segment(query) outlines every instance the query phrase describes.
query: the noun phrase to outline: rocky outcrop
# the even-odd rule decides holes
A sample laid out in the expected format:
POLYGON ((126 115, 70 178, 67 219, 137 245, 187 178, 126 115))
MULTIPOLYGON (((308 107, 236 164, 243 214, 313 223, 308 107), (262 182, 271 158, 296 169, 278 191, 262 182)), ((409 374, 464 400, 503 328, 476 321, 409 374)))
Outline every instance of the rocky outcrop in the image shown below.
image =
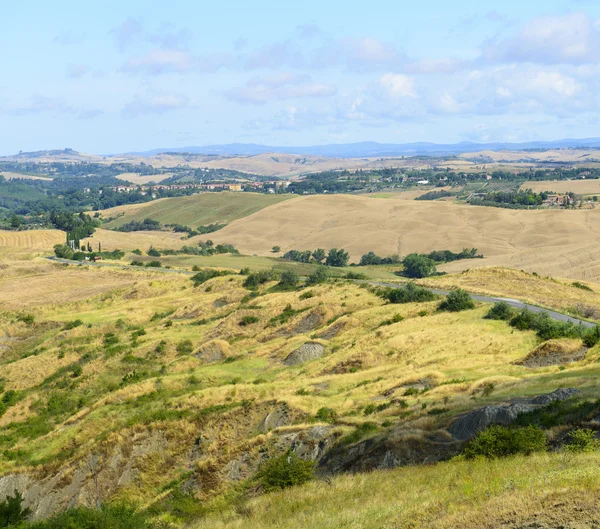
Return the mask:
POLYGON ((322 357, 325 351, 325 347, 322 344, 314 342, 307 342, 291 353, 283 360, 283 363, 288 366, 292 366, 315 360, 322 357))
POLYGON ((449 433, 455 438, 462 441, 469 440, 479 432, 491 425, 495 424, 502 425, 509 425, 513 423, 520 414, 526 413, 532 411, 538 407, 549 404, 553 402, 565 400, 579 394, 579 390, 571 388, 561 388, 551 393, 542 395, 532 398, 523 400, 505 405, 498 405, 486 406, 465 414, 452 423, 448 429, 449 433))
POLYGON ((206 363, 218 362, 228 357, 231 353, 229 344, 223 340, 212 340, 202 345, 195 355, 198 359, 206 363))
POLYGON ((286 403, 282 403, 281 405, 269 412, 259 425, 258 429, 264 433, 280 427, 291 424, 290 411, 286 403))

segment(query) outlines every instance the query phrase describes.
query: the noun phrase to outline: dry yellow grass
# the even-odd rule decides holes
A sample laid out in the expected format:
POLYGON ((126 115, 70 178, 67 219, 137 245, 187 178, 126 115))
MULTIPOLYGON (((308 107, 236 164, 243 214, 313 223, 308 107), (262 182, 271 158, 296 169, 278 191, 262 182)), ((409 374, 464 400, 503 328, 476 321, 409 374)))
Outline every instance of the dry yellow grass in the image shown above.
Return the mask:
POLYGON ((15 263, 7 268, 0 270, 0 309, 7 310, 25 309, 43 305, 64 303, 84 299, 128 285, 133 285, 141 273, 125 273, 114 270, 67 266, 39 260, 34 262, 15 263))
POLYGON ((487 259, 462 261, 442 268, 453 272, 476 267, 494 265, 536 271, 541 274, 591 280, 600 279, 600 251, 596 242, 600 231, 600 210, 555 211, 551 210, 514 210, 480 207, 443 202, 407 201, 394 198, 379 200, 363 196, 334 195, 302 197, 266 208, 249 217, 232 223, 212 236, 215 241, 233 243, 242 253, 268 255, 273 245, 281 246, 282 250, 344 247, 355 261, 370 250, 382 255, 447 249, 458 251, 465 247, 476 247, 487 259))
POLYGON ((571 192, 584 195, 593 194, 600 194, 600 180, 595 180, 568 180, 528 181, 521 186, 521 189, 530 189, 535 192, 550 191, 558 193, 564 193, 571 192))
POLYGON ((51 249, 53 245, 65 242, 65 233, 58 230, 40 230, 12 231, 0 230, 0 255, 5 252, 46 250, 51 249))
POLYGON ((598 486, 600 457, 596 454, 575 456, 568 463, 562 456, 555 454, 510 458, 493 461, 455 462, 425 467, 415 467, 338 477, 326 483, 317 482, 250 500, 242 513, 231 511, 205 519, 192 527, 200 529, 291 529, 301 527, 305 529, 343 528, 348 529, 459 529, 472 528, 483 529, 537 527, 567 527, 575 529, 592 527, 600 514, 598 507, 600 496, 598 486))
MULTIPOLYGON (((94 234, 83 242, 89 242, 96 251, 99 243, 102 245, 102 250, 110 250, 119 249, 125 251, 136 249, 147 250, 151 245, 157 248, 172 249, 178 249, 186 244, 190 244, 181 233, 166 232, 160 231, 124 232, 119 232, 103 229, 97 229, 94 234)), ((191 243, 195 242, 191 239, 191 243)))
POLYGON ((457 287, 466 289, 473 293, 518 299, 542 306, 550 307, 565 311, 580 303, 598 308, 600 308, 600 285, 593 283, 588 283, 593 292, 574 287, 568 280, 558 280, 550 278, 539 277, 521 271, 496 267, 485 267, 467 271, 457 274, 429 278, 418 281, 425 285, 437 288, 446 289, 457 287))

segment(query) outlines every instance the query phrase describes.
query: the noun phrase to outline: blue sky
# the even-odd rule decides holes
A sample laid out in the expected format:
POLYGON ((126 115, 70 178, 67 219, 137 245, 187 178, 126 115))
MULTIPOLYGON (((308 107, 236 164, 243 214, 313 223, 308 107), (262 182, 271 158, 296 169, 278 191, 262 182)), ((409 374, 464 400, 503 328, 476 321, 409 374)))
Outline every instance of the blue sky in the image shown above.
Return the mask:
POLYGON ((600 2, 591 0, 415 1, 319 1, 285 2, 268 0, 212 2, 184 0, 156 2, 104 0, 100 2, 25 0, 2 8, 0 100, 0 153, 67 147, 91 153, 113 153, 154 148, 244 142, 278 145, 302 145, 364 141, 399 142, 517 141, 600 136, 597 124, 600 112, 600 2))

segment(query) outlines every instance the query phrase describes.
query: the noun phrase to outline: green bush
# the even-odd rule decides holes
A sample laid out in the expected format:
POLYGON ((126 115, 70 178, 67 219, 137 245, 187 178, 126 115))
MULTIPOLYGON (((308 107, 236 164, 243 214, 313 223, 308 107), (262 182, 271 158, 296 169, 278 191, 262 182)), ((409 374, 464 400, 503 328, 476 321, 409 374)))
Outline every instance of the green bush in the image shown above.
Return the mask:
POLYGON ((255 316, 247 315, 242 318, 239 323, 240 326, 246 326, 259 322, 259 318, 255 316))
POLYGON ((402 262, 404 266, 404 275, 411 278, 422 278, 430 276, 436 273, 436 262, 429 258, 423 255, 414 253, 405 257, 402 262))
POLYGON ((66 323, 63 327, 63 330, 70 330, 80 326, 84 324, 83 323, 82 320, 78 319, 66 323))
POLYGON ((157 268, 161 268, 162 266, 161 262, 159 261, 154 260, 154 261, 147 262, 145 266, 148 267, 157 268))
POLYGON ((230 275, 233 274, 229 271, 218 270, 212 269, 201 269, 194 276, 190 277, 194 284, 194 286, 198 286, 213 278, 218 277, 230 275))
POLYGON ((278 289, 283 290, 295 290, 300 280, 300 278, 297 272, 288 268, 287 270, 283 271, 281 275, 280 281, 277 286, 278 289))
POLYGON ((192 341, 188 339, 189 340, 184 340, 178 343, 176 347, 177 354, 178 353, 182 355, 191 354, 193 350, 193 345, 192 341))
POLYGON ((299 297, 300 301, 301 300, 309 299, 315 296, 314 292, 310 290, 303 292, 299 297))
POLYGON ((389 288, 383 291, 382 296, 390 302, 395 304, 412 303, 432 301, 436 298, 436 295, 427 289, 416 285, 412 282, 410 282, 399 288, 389 288))
POLYGON ((589 287, 589 286, 577 281, 575 282, 573 282, 572 285, 573 286, 580 289, 588 291, 593 292, 593 289, 589 287))
POLYGON ((261 285, 276 279, 276 275, 273 270, 265 270, 261 271, 253 272, 249 272, 243 284, 244 287, 250 290, 255 290, 261 285))
POLYGON ((303 484, 313 479, 315 463, 312 461, 305 461, 290 451, 279 457, 271 459, 264 463, 257 476, 258 480, 262 487, 266 492, 283 489, 294 486, 303 484))
POLYGON ((144 263, 141 261, 137 260, 133 260, 132 262, 131 260, 130 266, 144 267, 144 263))
POLYGON ((577 453, 592 452, 600 449, 600 441, 595 438, 595 432, 586 428, 581 428, 573 431, 568 434, 566 443, 563 448, 566 452, 577 453))
POLYGON ((523 454, 528 455, 534 452, 546 451, 547 447, 547 439, 545 433, 538 427, 533 425, 521 428, 509 428, 502 426, 494 425, 477 434, 475 438, 468 443, 462 454, 468 459, 472 459, 476 457, 496 458, 519 454, 523 454))
POLYGON ((403 316, 399 314, 395 314, 392 318, 383 321, 380 325, 381 326, 388 326, 400 322, 404 320, 403 316))
POLYGON ((159 257, 161 256, 161 252, 158 250, 152 247, 151 246, 147 252, 147 255, 153 257, 159 257))
POLYGON ((509 321, 514 315, 514 311, 508 303, 504 302, 497 302, 491 307, 485 317, 487 319, 496 320, 500 320, 509 321))
POLYGON ((308 276, 306 283, 308 285, 313 285, 325 283, 328 281, 330 274, 326 267, 322 266, 318 266, 314 272, 308 276))
POLYGON ((336 411, 330 408, 322 407, 317 411, 316 418, 318 421, 330 423, 334 423, 337 417, 336 411))
POLYGON ((458 289, 450 292, 445 300, 441 302, 438 308, 439 311, 457 312, 465 310, 473 309, 475 305, 469 293, 462 289, 458 289))

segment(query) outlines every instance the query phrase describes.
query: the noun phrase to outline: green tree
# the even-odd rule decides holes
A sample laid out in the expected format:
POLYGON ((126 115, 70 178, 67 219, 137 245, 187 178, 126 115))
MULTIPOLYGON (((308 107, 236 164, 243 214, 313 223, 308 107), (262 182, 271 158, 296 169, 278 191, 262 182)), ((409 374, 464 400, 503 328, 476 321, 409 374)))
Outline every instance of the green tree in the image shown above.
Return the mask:
POLYGON ((313 251, 312 256, 313 260, 318 263, 322 264, 326 257, 326 253, 324 249, 318 248, 317 250, 313 251))
POLYGON ((329 252, 325 263, 327 266, 340 267, 344 267, 347 265, 349 258, 349 254, 345 250, 333 248, 329 252))
POLYGON ((275 253, 279 253, 281 250, 280 246, 276 246, 278 245, 272 247, 272 252, 275 253))
POLYGON ((407 256, 403 259, 404 271, 404 275, 413 278, 422 278, 430 276, 436 273, 436 262, 425 256, 414 253, 407 256))
POLYGON ((31 509, 23 507, 23 496, 19 491, 15 490, 13 496, 9 496, 2 502, 0 502, 0 528, 15 527, 26 520, 31 514, 31 509))
POLYGON ((300 280, 298 273, 294 270, 288 269, 281 274, 280 281, 277 286, 283 290, 295 290, 300 280))
POLYGON ((10 225, 12 228, 17 229, 22 225, 22 218, 15 214, 13 214, 10 219, 10 225))

